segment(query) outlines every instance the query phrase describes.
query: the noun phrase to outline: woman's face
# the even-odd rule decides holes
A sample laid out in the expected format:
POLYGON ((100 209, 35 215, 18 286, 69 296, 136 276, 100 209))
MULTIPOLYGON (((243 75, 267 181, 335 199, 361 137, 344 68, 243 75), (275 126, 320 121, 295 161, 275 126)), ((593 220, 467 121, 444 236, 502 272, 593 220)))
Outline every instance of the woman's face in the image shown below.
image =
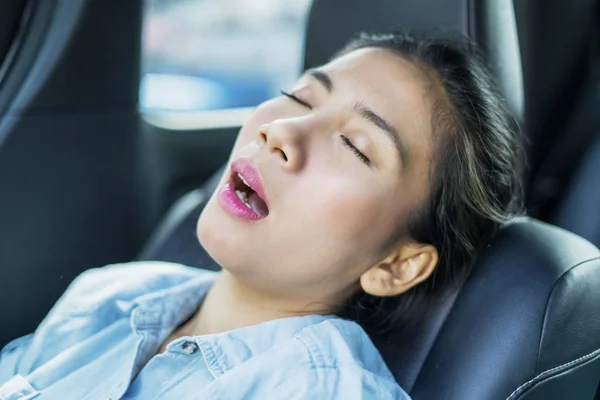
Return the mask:
POLYGON ((296 99, 283 95, 260 105, 241 129, 221 183, 203 211, 198 223, 198 236, 203 246, 222 267, 246 285, 282 297, 304 301, 331 304, 342 301, 357 289, 360 276, 386 257, 382 246, 403 223, 411 211, 427 197, 432 146, 429 92, 430 84, 419 67, 384 49, 368 48, 351 52, 305 74, 289 92, 296 99), (256 178, 261 182, 268 207, 249 190, 249 208, 238 202, 235 190, 246 187, 237 176, 238 171, 258 193, 256 178), (259 175, 253 178, 252 169, 259 175))

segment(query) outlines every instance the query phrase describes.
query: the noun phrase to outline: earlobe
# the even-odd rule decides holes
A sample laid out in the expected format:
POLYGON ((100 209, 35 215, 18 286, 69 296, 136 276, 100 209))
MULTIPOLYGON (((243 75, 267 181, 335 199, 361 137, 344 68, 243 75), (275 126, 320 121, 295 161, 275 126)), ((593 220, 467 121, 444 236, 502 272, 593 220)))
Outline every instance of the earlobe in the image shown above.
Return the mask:
POLYGON ((378 264, 370 269, 361 276, 360 283, 364 291, 375 296, 394 296, 403 293, 427 279, 434 271, 438 261, 438 251, 433 245, 425 244, 412 243, 402 245, 394 252, 389 255, 378 264))

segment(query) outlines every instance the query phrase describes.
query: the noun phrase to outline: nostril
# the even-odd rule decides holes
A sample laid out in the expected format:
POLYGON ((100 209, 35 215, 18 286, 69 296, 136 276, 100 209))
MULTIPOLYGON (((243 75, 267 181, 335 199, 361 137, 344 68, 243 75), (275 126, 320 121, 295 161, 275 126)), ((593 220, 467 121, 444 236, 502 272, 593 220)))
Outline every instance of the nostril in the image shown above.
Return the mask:
POLYGON ((264 144, 268 143, 267 142, 267 137, 265 133, 261 131, 260 133, 259 131, 259 140, 264 144))
POLYGON ((280 149, 276 149, 280 154, 284 161, 287 162, 288 160, 288 158, 284 151, 280 149))

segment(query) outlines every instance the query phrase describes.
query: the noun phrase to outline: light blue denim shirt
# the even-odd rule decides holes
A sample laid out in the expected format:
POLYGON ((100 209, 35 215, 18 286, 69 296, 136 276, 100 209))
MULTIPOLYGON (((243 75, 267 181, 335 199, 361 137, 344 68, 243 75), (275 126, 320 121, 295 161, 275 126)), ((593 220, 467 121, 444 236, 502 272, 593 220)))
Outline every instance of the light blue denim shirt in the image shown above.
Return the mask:
POLYGON ((160 346, 174 330, 196 311, 217 273, 167 263, 142 262, 92 269, 82 274, 72 283, 34 333, 11 342, 0 352, 0 400, 59 399, 93 400, 140 399, 209 399, 213 400, 260 399, 350 399, 407 400, 408 396, 397 384, 374 345, 358 324, 331 316, 315 315, 280 319, 218 334, 179 338, 171 342, 164 353, 156 355, 160 346))

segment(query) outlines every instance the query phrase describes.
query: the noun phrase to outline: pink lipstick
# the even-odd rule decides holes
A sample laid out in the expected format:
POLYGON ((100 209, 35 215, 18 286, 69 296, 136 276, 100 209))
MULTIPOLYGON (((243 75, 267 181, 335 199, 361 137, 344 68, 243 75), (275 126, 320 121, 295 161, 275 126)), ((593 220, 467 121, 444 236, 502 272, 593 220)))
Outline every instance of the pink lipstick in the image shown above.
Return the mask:
POLYGON ((259 171, 255 168, 249 160, 244 157, 233 162, 230 169, 230 177, 221 188, 217 195, 218 201, 222 208, 232 216, 245 220, 256 221, 267 217, 269 213, 268 203, 261 180, 259 171))

